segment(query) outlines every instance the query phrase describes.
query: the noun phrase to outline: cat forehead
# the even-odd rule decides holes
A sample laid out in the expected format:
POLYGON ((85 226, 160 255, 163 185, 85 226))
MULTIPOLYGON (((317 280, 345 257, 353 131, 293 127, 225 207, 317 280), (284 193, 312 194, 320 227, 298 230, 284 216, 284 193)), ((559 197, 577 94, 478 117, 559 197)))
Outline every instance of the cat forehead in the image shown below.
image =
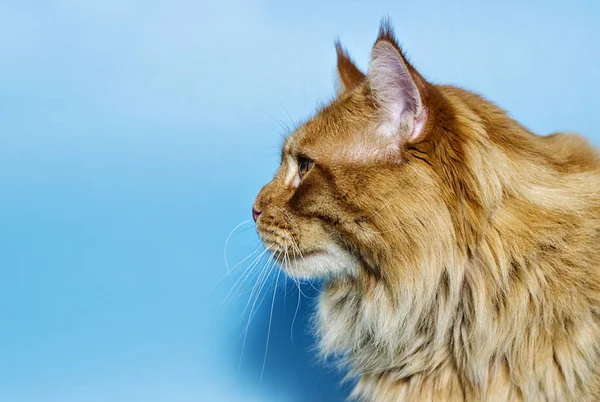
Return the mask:
POLYGON ((357 130, 339 131, 330 136, 308 131, 302 128, 293 133, 286 141, 283 150, 285 155, 296 157, 302 156, 313 160, 319 164, 333 165, 346 164, 366 164, 376 162, 399 162, 399 144, 394 137, 386 137, 373 134, 375 127, 366 127, 357 130))
POLYGON ((386 159, 393 153, 397 153, 399 145, 394 138, 387 138, 377 134, 378 126, 373 110, 369 105, 351 98, 347 97, 335 100, 328 106, 322 109, 310 120, 301 126, 285 139, 283 150, 283 154, 297 156, 301 155, 322 163, 338 164, 343 163, 366 163, 386 159))
POLYGON ((335 126, 315 124, 313 120, 300 127, 287 138, 284 144, 284 154, 295 156, 301 156, 322 162, 335 160, 340 153, 351 144, 351 130, 347 125, 339 124, 335 126))
POLYGON ((349 97, 345 96, 335 100, 330 104, 318 111, 315 116, 297 129, 285 140, 283 149, 285 153, 296 154, 302 154, 308 157, 323 153, 330 155, 336 154, 336 148, 343 148, 351 144, 353 138, 362 132, 367 131, 372 124, 372 112, 366 104, 349 97))

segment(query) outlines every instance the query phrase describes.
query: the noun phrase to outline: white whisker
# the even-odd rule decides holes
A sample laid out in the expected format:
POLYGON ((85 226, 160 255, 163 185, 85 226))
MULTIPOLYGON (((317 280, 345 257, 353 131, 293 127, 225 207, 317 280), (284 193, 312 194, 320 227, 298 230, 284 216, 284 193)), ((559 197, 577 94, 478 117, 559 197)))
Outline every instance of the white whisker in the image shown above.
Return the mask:
MULTIPOLYGON (((272 271, 273 266, 270 267, 268 273, 264 277, 264 279, 256 294, 256 296, 251 308, 245 328, 244 332, 244 336, 242 344, 242 348, 240 353, 240 357, 239 368, 241 368, 241 364, 246 341, 249 327, 252 319, 255 313, 255 308, 261 293, 264 286, 268 280, 268 277, 272 271)), ((266 265, 261 274, 267 270, 268 265, 266 265)), ((252 293, 247 304, 248 305, 251 299, 252 293)), ((245 313, 247 307, 244 310, 245 313)))
POLYGON ((230 273, 232 271, 237 267, 239 266, 249 259, 258 252, 262 245, 259 245, 253 252, 244 258, 231 268, 231 270, 224 275, 214 284, 205 297, 208 297, 214 290, 226 277, 231 276, 230 273))
POLYGON ((266 362, 268 351, 268 347, 270 338, 272 319, 275 301, 276 296, 277 292, 277 288, 279 277, 281 273, 281 270, 279 270, 276 279, 275 287, 274 289, 270 313, 268 329, 266 342, 264 358, 263 359, 263 364, 261 372, 260 381, 262 384, 262 380, 266 364, 266 362))
POLYGON ((296 284, 298 288, 298 297, 296 309, 292 320, 290 331, 290 339, 293 344, 293 330, 296 318, 300 308, 301 298, 301 294, 303 294, 301 290, 300 285, 294 278, 292 278, 296 284))
POLYGON ((227 249, 229 241, 234 232, 240 227, 250 222, 252 220, 247 220, 237 225, 230 233, 227 237, 224 247, 224 258, 227 271, 228 274, 230 274, 230 271, 227 259, 227 249))
MULTIPOLYGON (((254 317, 258 312, 259 308, 262 304, 267 295, 267 292, 265 292, 261 299, 258 302, 256 308, 254 309, 255 310, 250 312, 250 317, 249 315, 250 320, 254 318, 254 317)), ((263 287, 267 283, 268 279, 273 271, 276 269, 276 265, 274 261, 273 261, 270 268, 268 273, 265 279, 263 287)), ((261 292, 262 294, 262 290, 261 288, 259 295, 258 293, 257 299, 258 301, 258 295, 259 297, 261 292)))
MULTIPOLYGON (((270 264, 273 259, 272 253, 266 263, 261 270, 259 275, 254 284, 251 292, 247 302, 242 312, 241 317, 242 319, 245 314, 249 306, 256 289, 261 287, 261 284, 264 285, 263 279, 264 275, 268 272, 268 268, 270 264)), ((264 279, 266 280, 266 276, 264 279)), ((260 294, 260 290, 259 293, 257 294, 260 294)))
MULTIPOLYGON (((232 296, 232 298, 236 298, 244 294, 243 290, 243 286, 249 281, 251 276, 253 272, 249 272, 246 276, 242 281, 238 287, 238 291, 232 296)), ((258 276, 256 280, 260 280, 260 277, 261 279, 263 273, 264 273, 262 269, 261 269, 258 276)), ((262 262, 262 257, 261 260, 256 262, 255 267, 261 266, 262 262)), ((250 293, 253 293, 257 282, 255 281, 255 283, 252 288, 250 293)), ((270 259, 270 256, 267 260, 266 264, 268 264, 270 259)))
POLYGON ((220 304, 218 309, 217 310, 226 302, 228 298, 236 288, 236 287, 241 280, 247 275, 260 259, 269 249, 270 248, 266 248, 258 257, 256 257, 254 261, 247 267, 234 284, 223 300, 220 304))

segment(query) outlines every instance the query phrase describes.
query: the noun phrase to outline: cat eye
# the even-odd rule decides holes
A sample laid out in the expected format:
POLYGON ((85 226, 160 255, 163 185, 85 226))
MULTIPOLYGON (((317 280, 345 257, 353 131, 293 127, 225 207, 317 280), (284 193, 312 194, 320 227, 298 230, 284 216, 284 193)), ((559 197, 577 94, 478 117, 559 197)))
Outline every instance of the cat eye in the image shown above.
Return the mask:
POLYGON ((310 170, 314 165, 314 161, 304 157, 300 157, 298 161, 298 168, 299 178, 302 179, 310 170))

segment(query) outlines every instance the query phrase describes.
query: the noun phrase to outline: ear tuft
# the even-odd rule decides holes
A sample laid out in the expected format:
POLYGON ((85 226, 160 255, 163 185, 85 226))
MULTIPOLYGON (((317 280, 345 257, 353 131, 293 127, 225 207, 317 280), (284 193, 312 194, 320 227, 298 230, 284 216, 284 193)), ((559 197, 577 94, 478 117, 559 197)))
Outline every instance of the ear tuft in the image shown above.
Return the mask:
POLYGON ((376 42, 383 40, 391 43, 400 51, 401 51, 400 47, 397 42, 389 17, 384 17, 381 21, 378 36, 376 42))
POLYGON ((384 17, 381 21, 378 36, 375 42, 384 41, 388 42, 393 45, 400 54, 412 77, 421 92, 422 97, 423 96, 427 86, 425 80, 414 67, 409 60, 403 48, 400 44, 396 37, 389 17, 384 17))
POLYGON ((365 81, 366 77, 356 66, 347 52, 342 46, 339 40, 336 40, 335 44, 337 56, 337 63, 338 75, 341 86, 341 92, 349 90, 355 87, 365 81))

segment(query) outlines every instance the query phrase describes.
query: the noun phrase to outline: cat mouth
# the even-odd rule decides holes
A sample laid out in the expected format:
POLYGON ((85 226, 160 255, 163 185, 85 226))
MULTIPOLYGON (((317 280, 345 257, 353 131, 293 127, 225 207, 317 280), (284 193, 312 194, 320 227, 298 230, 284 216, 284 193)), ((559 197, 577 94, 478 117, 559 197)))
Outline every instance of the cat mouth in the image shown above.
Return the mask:
POLYGON ((296 278, 313 278, 322 276, 322 273, 316 273, 314 267, 319 264, 314 263, 327 256, 327 253, 323 251, 310 251, 303 253, 297 251, 293 252, 289 251, 274 251, 272 253, 275 260, 280 269, 289 276, 296 278))
POLYGON ((354 276, 358 271, 360 264, 356 257, 346 250, 334 243, 330 243, 322 244, 318 247, 310 247, 306 249, 301 249, 296 241, 285 236, 280 233, 276 233, 264 229, 258 231, 259 235, 265 246, 278 266, 287 274, 293 277, 301 279, 320 278, 339 275, 347 275, 354 276))
POLYGON ((341 275, 347 275, 354 276, 358 270, 359 264, 358 260, 348 252, 336 246, 332 246, 325 249, 309 250, 305 251, 295 250, 278 250, 272 251, 273 257, 283 272, 291 276, 300 279, 320 278, 341 275))
POLYGON ((308 257, 310 257, 324 252, 318 251, 309 251, 303 252, 298 249, 283 249, 279 248, 271 251, 271 253, 276 262, 283 268, 286 264, 290 264, 295 262, 304 260, 308 257))

